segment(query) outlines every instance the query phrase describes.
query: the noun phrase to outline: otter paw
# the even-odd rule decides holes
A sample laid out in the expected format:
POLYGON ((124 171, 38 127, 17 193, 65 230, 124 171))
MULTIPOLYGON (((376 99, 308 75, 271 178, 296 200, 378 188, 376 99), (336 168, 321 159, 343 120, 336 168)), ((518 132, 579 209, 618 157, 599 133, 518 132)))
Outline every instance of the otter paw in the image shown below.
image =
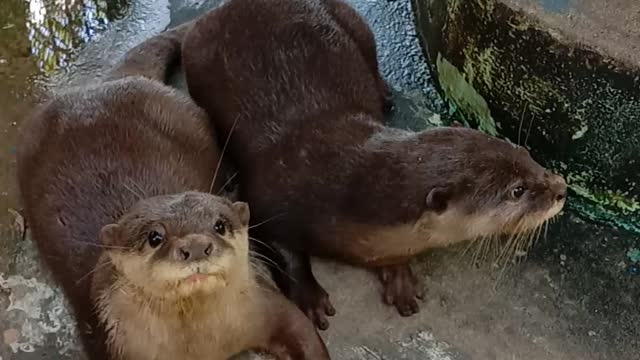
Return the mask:
POLYGON ((329 322, 326 316, 334 316, 336 311, 331 302, 328 293, 319 285, 314 286, 309 286, 300 288, 292 294, 291 298, 313 323, 321 330, 327 330, 329 326, 329 322))
POLYGON ((386 266, 379 270, 384 290, 384 302, 389 305, 394 305, 398 311, 402 316, 410 316, 419 312, 418 299, 424 299, 424 292, 417 279, 413 274, 409 265, 386 266))
POLYGON ((383 100, 383 113, 389 115, 387 114, 391 114, 394 111, 395 107, 395 103, 392 97, 387 98, 386 96, 383 100))
POLYGON ((394 102, 393 94, 390 87, 387 83, 383 81, 383 112, 384 114, 388 114, 392 113, 395 108, 395 100, 394 102))

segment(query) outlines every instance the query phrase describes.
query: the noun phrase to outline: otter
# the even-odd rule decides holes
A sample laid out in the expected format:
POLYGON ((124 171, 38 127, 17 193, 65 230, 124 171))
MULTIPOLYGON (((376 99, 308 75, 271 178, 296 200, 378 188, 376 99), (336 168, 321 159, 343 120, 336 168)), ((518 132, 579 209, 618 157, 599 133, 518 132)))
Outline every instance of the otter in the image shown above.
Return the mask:
POLYGON ((164 82, 170 67, 179 60, 182 40, 190 23, 147 39, 129 51, 122 60, 100 83, 57 95, 43 104, 22 124, 17 149, 18 182, 25 213, 29 220, 32 237, 45 264, 62 288, 71 306, 86 354, 92 360, 224 359, 244 350, 254 349, 273 353, 281 358, 312 359, 329 359, 328 353, 314 326, 296 306, 285 298, 278 289, 262 279, 248 248, 249 209, 247 203, 230 201, 217 195, 223 185, 221 155, 207 116, 188 96, 168 87, 164 82))
POLYGON ((198 20, 184 38, 182 59, 190 95, 214 120, 220 137, 230 138, 229 151, 238 167, 241 199, 251 204, 254 224, 252 236, 278 250, 270 253, 285 272, 273 271, 278 286, 322 329, 329 327, 327 317, 336 314, 328 295, 312 274, 309 256, 324 257, 374 269, 382 278, 384 302, 395 306, 400 314, 407 317, 419 311, 418 299, 424 295, 409 265, 410 259, 423 251, 486 236, 527 232, 540 226, 563 209, 566 195, 565 180, 535 162, 526 149, 469 128, 439 128, 417 132, 390 128, 384 124, 386 91, 377 68, 374 38, 366 23, 351 7, 339 0, 231 0, 198 20))

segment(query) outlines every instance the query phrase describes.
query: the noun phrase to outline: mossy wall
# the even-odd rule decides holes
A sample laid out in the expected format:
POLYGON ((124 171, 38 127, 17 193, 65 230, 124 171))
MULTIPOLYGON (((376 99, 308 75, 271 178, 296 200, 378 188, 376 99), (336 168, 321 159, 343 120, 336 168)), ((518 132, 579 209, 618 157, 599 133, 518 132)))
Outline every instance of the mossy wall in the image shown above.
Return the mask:
POLYGON ((530 17, 495 0, 414 0, 419 33, 429 59, 432 72, 444 97, 475 126, 488 133, 504 136, 517 143, 527 145, 536 159, 565 176, 573 192, 568 206, 593 219, 604 221, 640 233, 640 89, 640 69, 625 65, 584 46, 573 43, 530 17))

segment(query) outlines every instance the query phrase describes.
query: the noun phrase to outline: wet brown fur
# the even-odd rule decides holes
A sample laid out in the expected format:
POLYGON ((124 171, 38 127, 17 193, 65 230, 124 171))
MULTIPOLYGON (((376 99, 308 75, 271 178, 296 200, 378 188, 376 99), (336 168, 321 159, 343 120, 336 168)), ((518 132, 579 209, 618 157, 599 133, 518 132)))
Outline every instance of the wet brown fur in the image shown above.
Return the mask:
POLYGON ((492 234, 516 232, 539 225, 562 208, 566 186, 563 180, 538 165, 523 148, 467 128, 442 128, 417 133, 385 127, 383 121, 387 92, 377 68, 373 37, 365 22, 347 5, 339 0, 231 0, 195 23, 183 46, 183 60, 190 94, 215 120, 221 137, 230 136, 230 153, 238 166, 242 197, 251 204, 255 222, 254 236, 279 248, 281 265, 295 281, 279 276, 279 285, 322 329, 328 326, 325 316, 334 312, 328 297, 311 272, 308 255, 324 256, 366 266, 381 268, 387 298, 406 316, 417 311, 415 297, 420 293, 414 286, 406 285, 413 276, 408 268, 409 258, 425 250, 492 234), (508 197, 516 186, 527 187, 527 193, 519 202, 508 197))
MULTIPOLYGON (((219 299, 202 296, 172 304, 192 304, 190 315, 175 315, 185 309, 168 306, 156 317, 143 305, 152 300, 162 302, 162 297, 131 294, 128 279, 120 270, 142 259, 129 252, 129 257, 117 255, 138 234, 120 235, 114 243, 104 244, 99 236, 100 232, 119 219, 128 224, 135 220, 129 216, 137 211, 136 220, 151 219, 167 212, 158 209, 168 200, 153 196, 191 191, 207 192, 219 190, 225 177, 221 174, 212 182, 220 154, 206 114, 187 97, 163 84, 169 67, 179 59, 181 41, 187 26, 151 38, 132 49, 118 66, 107 75, 103 82, 56 96, 40 106, 22 126, 17 149, 18 179, 26 216, 29 220, 32 237, 44 261, 60 284, 72 306, 84 347, 90 359, 200 359, 210 356, 221 358, 241 349, 254 348, 283 352, 301 359, 328 359, 327 351, 309 321, 277 292, 258 284, 248 259, 248 250, 238 251, 236 258, 245 260, 246 274, 229 272, 221 297, 234 298, 220 303, 219 299), (132 339, 142 339, 142 346, 133 347, 127 342, 132 339), (157 202, 153 207, 141 208, 150 198, 157 202), (178 336, 190 334, 189 342, 178 336), (176 356, 186 348, 190 350, 182 356, 176 356)), ((214 224, 198 218, 193 207, 184 207, 169 218, 194 232, 214 224)), ((220 202, 210 204, 209 209, 220 211, 233 208, 228 201, 209 195, 220 202)), ((165 270, 171 273, 174 268, 170 266, 165 270)))

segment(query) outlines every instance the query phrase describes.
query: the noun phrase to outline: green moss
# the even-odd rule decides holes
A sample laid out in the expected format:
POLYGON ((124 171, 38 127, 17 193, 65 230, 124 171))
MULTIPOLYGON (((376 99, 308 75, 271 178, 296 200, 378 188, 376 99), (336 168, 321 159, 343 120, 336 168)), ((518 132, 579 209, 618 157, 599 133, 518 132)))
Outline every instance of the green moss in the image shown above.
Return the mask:
POLYGON ((439 81, 447 99, 455 104, 456 108, 460 110, 461 112, 470 116, 478 123, 478 129, 491 135, 497 135, 496 125, 494 120, 491 115, 489 108, 485 100, 464 77, 457 68, 438 53, 436 65, 439 81))
POLYGON ((486 87, 488 91, 493 87, 492 82, 494 78, 494 72, 496 61, 496 50, 491 47, 481 50, 474 46, 472 42, 465 48, 464 52, 465 56, 464 71, 471 84, 473 84, 477 81, 482 82, 486 87))
POLYGON ((447 1, 447 12, 448 20, 452 22, 455 22, 456 18, 456 16, 460 13, 459 8, 461 5, 461 1, 465 1, 463 0, 449 0, 451 1, 447 1))
POLYGON ((625 215, 640 213, 640 203, 636 199, 630 198, 619 192, 610 191, 598 192, 590 190, 586 185, 591 177, 588 173, 583 173, 581 174, 568 174, 567 177, 568 186, 574 193, 599 205, 604 208, 614 209, 625 215))
MULTIPOLYGON (((464 124, 469 123, 494 136, 499 131, 501 135, 519 141, 525 139, 542 165, 564 161, 558 172, 567 175, 572 195, 568 205, 590 219, 640 233, 640 186, 635 184, 640 164, 634 157, 640 145, 637 126, 640 107, 637 89, 628 87, 632 79, 619 76, 622 70, 598 62, 590 50, 554 37, 532 17, 494 0, 446 0, 442 2, 426 1, 427 6, 442 10, 442 5, 446 5, 447 16, 445 26, 423 35, 425 39, 434 38, 433 44, 442 44, 442 48, 426 47, 434 61, 432 69, 436 71, 442 93, 448 101, 451 118, 464 124), (589 66, 583 66, 587 58, 589 66)), ((432 16, 441 13, 424 11, 432 16)))
POLYGON ((476 0, 476 2, 478 6, 481 10, 481 14, 484 18, 489 19, 490 19, 493 13, 495 6, 495 0, 476 0))
POLYGON ((532 26, 525 18, 521 16, 517 16, 512 18, 506 23, 513 29, 519 31, 525 31, 529 29, 532 26))
POLYGON ((640 249, 636 248, 632 248, 628 250, 626 254, 630 261, 634 263, 640 263, 640 249))

